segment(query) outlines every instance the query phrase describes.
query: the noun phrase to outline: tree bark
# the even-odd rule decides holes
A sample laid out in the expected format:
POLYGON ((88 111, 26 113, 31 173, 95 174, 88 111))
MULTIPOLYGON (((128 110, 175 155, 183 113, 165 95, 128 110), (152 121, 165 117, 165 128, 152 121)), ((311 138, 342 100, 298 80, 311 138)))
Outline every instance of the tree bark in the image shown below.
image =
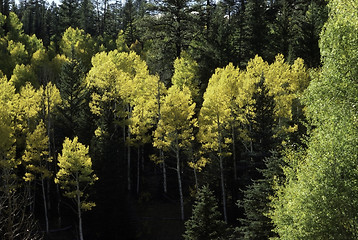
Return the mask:
POLYGON ((127 152, 127 187, 129 192, 131 189, 131 147, 129 142, 131 138, 131 134, 129 128, 128 129, 128 135, 127 152))
POLYGON ((44 183, 44 179, 42 177, 41 181, 43 198, 44 210, 45 219, 46 229, 46 233, 49 233, 49 226, 48 213, 47 204, 46 195, 44 183))
POLYGON ((195 167, 193 168, 195 180, 195 187, 197 193, 198 191, 198 182, 196 168, 195 167))
POLYGON ((222 137, 220 121, 219 116, 217 116, 218 133, 218 137, 217 142, 218 140, 219 155, 220 173, 221 182, 222 198, 223 209, 224 221, 227 222, 227 218, 226 203, 225 185, 224 180, 224 171, 223 166, 222 147, 222 137))
POLYGON ((237 171, 236 154, 236 146, 235 129, 233 123, 232 126, 232 144, 233 158, 234 174, 234 180, 236 181, 238 179, 237 175, 237 171))
POLYGON ((77 209, 78 213, 79 229, 79 234, 80 240, 84 240, 83 235, 82 223, 81 208, 80 192, 79 187, 79 178, 78 173, 76 173, 76 177, 77 183, 76 187, 77 193, 77 209))
POLYGON ((163 150, 160 150, 160 156, 162 160, 163 176, 163 187, 164 193, 167 193, 167 181, 166 166, 164 156, 163 150))
MULTIPOLYGON (((182 184, 181 178, 180 165, 180 161, 179 150, 177 147, 176 154, 177 163, 176 172, 177 170, 178 183, 180 199, 181 216, 181 219, 183 222, 184 218, 184 205, 183 201, 182 184)), ((177 142, 176 144, 178 144, 177 142)))
MULTIPOLYGON (((128 183, 128 191, 132 190, 131 189, 131 148, 130 144, 131 136, 131 132, 129 127, 128 125, 127 137, 128 135, 127 150, 127 163, 128 161, 127 169, 128 179, 127 177, 128 183)), ((127 107, 128 113, 128 119, 132 118, 131 117, 132 106, 129 105, 129 103, 127 107)))
POLYGON ((142 147, 138 146, 137 153, 138 157, 137 155, 137 183, 136 190, 137 194, 139 194, 140 180, 140 159, 141 155, 140 152, 141 148, 142 147))

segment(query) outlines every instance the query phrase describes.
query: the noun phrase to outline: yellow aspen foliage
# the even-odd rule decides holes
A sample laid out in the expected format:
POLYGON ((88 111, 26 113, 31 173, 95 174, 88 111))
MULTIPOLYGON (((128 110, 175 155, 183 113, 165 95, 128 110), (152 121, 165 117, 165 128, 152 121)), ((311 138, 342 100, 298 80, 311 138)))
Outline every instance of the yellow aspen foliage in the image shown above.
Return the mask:
POLYGON ((130 129, 131 129, 131 133, 135 135, 135 141, 138 141, 140 143, 144 143, 149 142, 151 138, 151 134, 148 134, 148 131, 156 124, 156 120, 158 116, 158 103, 157 96, 158 86, 161 90, 161 92, 165 92, 165 87, 163 83, 159 81, 159 76, 148 76, 141 81, 143 82, 137 83, 136 88, 136 97, 133 102, 134 107, 132 111, 130 129))
MULTIPOLYGON (((257 91, 256 86, 263 78, 269 95, 273 97, 274 101, 274 118, 279 128, 275 131, 278 133, 287 133, 297 131, 297 126, 294 122, 293 116, 300 110, 299 100, 303 92, 308 86, 310 78, 305 66, 303 60, 299 58, 291 65, 286 62, 282 54, 278 54, 272 64, 265 62, 261 57, 257 56, 249 61, 246 70, 241 72, 238 83, 238 94, 236 98, 236 102, 239 110, 237 114, 238 120, 244 123, 247 123, 247 119, 255 117, 255 109, 252 108, 255 101, 253 98, 254 92, 257 91)), ((241 134, 241 137, 245 139, 245 134, 241 134)))
POLYGON ((81 240, 83 239, 82 220, 82 211, 90 210, 96 206, 94 202, 87 201, 88 195, 85 191, 99 179, 93 172, 91 159, 88 153, 89 152, 89 148, 78 141, 78 137, 74 137, 73 141, 68 138, 65 139, 63 145, 62 153, 58 155, 58 164, 59 170, 56 175, 55 182, 57 184, 64 190, 64 195, 69 198, 74 200, 77 206, 76 210, 78 217, 79 235, 81 240))
POLYGON ((47 135, 47 131, 45 125, 42 120, 37 126, 35 130, 27 135, 26 144, 26 148, 24 154, 22 158, 25 163, 26 171, 24 178, 25 181, 32 181, 36 179, 42 179, 47 178, 51 176, 51 172, 47 168, 47 163, 52 161, 49 155, 48 146, 49 139, 47 135))
POLYGON ((25 48, 25 45, 20 42, 16 42, 12 40, 11 39, 8 43, 8 45, 7 50, 9 51, 11 58, 11 59, 15 65, 18 64, 22 64, 26 62, 28 57, 28 53, 25 48))
POLYGON ((45 108, 46 115, 52 114, 51 113, 53 110, 54 112, 55 107, 59 105, 62 101, 61 96, 59 90, 56 86, 56 85, 50 82, 45 86, 45 87, 43 91, 43 100, 45 108))
POLYGON ((91 64, 91 59, 95 52, 96 45, 90 34, 87 34, 81 29, 69 27, 64 33, 60 42, 60 48, 62 52, 66 57, 71 59, 75 58, 81 61, 83 65, 86 69, 89 69, 91 64))
POLYGON ((252 114, 253 110, 247 107, 253 103, 252 95, 253 96, 255 89, 255 85, 260 81, 262 77, 267 71, 269 67, 268 63, 266 62, 260 57, 256 55, 257 56, 249 61, 245 71, 241 73, 239 78, 238 85, 238 94, 236 99, 236 103, 237 103, 239 108, 248 108, 246 114, 252 114))
POLYGON ((69 59, 64 55, 60 55, 58 54, 52 58, 49 64, 49 66, 51 69, 54 76, 55 82, 56 82, 59 80, 63 65, 66 63, 69 63, 69 59))
POLYGON ((297 103, 303 92, 307 87, 309 83, 309 75, 305 67, 302 59, 298 58, 293 65, 286 63, 282 54, 277 55, 274 63, 270 65, 269 69, 265 74, 265 83, 267 86, 269 91, 269 95, 273 97, 275 104, 274 112, 275 114, 275 119, 281 129, 285 132, 291 132, 296 130, 297 126, 291 126, 289 122, 293 120, 294 112, 299 107, 297 103))
POLYGON ((184 220, 184 205, 181 175, 181 152, 190 146, 194 139, 193 131, 195 126, 197 125, 197 121, 194 115, 195 103, 192 102, 190 89, 184 86, 181 90, 179 86, 173 85, 169 90, 161 105, 160 112, 161 117, 154 133, 154 140, 153 144, 154 146, 167 152, 171 152, 176 158, 176 169, 178 181, 181 211, 181 219, 184 220))
POLYGON ((160 109, 161 117, 159 121, 158 126, 154 134, 154 146, 165 151, 176 151, 187 147, 191 144, 189 143, 194 140, 193 132, 193 128, 197 125, 197 121, 194 115, 195 103, 192 102, 190 90, 184 86, 182 90, 177 86, 173 85, 168 91, 167 95, 164 99, 160 109))
POLYGON ((0 154, 1 158, 0 163, 0 167, 14 167, 19 163, 15 163, 15 152, 14 145, 16 140, 14 136, 15 132, 15 128, 14 121, 16 110, 16 104, 14 100, 17 98, 17 94, 15 92, 15 87, 8 81, 6 77, 2 77, 0 80, 0 105, 2 106, 0 109, 0 154))
POLYGON ((92 59, 92 63, 93 67, 89 72, 86 79, 87 86, 93 91, 91 98, 90 107, 93 114, 100 115, 102 114, 107 103, 115 102, 119 97, 119 87, 117 83, 117 77, 119 76, 119 72, 116 66, 112 57, 113 52, 108 53, 102 52, 95 55, 92 59))
POLYGON ((236 120, 235 115, 235 99, 238 94, 238 78, 240 75, 239 69, 235 68, 231 63, 225 68, 216 70, 214 74, 210 79, 205 93, 204 94, 204 100, 199 117, 199 129, 198 138, 205 150, 214 153, 220 165, 220 174, 222 198, 224 218, 227 222, 226 201, 225 186, 223 161, 226 156, 230 155, 229 147, 231 142, 233 122, 236 120))
POLYGON ((66 138, 63 145, 62 153, 58 155, 58 164, 59 170, 56 175, 55 183, 59 184, 64 191, 64 195, 69 198, 74 198, 75 201, 80 200, 80 202, 78 202, 83 210, 90 210, 96 204, 84 201, 87 196, 85 192, 89 185, 93 185, 99 178, 93 173, 91 157, 88 154, 89 148, 79 142, 77 136, 72 140, 66 138))
POLYGON ((174 62, 174 73, 172 79, 172 84, 175 85, 180 86, 178 87, 183 88, 185 86, 189 88, 193 99, 196 103, 199 99, 199 90, 198 69, 199 71, 197 62, 190 57, 186 52, 183 52, 180 58, 177 58, 174 62))
POLYGON ((221 69, 217 69, 209 81, 208 86, 204 95, 204 100, 203 105, 200 111, 199 120, 199 139, 202 143, 204 148, 214 151, 219 151, 219 148, 224 149, 228 147, 228 144, 224 140, 224 131, 230 128, 230 122, 235 121, 234 111, 235 113, 235 100, 238 95, 238 79, 240 75, 240 71, 231 64, 230 64, 225 68, 221 69))
POLYGON ((30 65, 26 65, 20 64, 22 65, 16 65, 14 71, 13 69, 13 74, 10 79, 10 81, 16 88, 18 92, 20 91, 21 87, 25 86, 27 83, 31 83, 31 85, 35 87, 39 87, 39 86, 36 74, 35 73, 30 65))
POLYGON ((138 115, 147 114, 151 115, 151 113, 155 107, 154 103, 156 98, 156 94, 158 86, 158 78, 150 75, 146 64, 138 55, 133 52, 128 53, 115 50, 108 53, 102 52, 95 55, 92 59, 92 68, 88 74, 86 81, 89 88, 93 90, 91 104, 90 102, 91 111, 97 115, 101 115, 108 104, 113 103, 117 105, 114 110, 116 115, 126 116, 123 110, 125 104, 129 104, 134 107, 138 104, 138 108, 135 111, 139 112, 138 115), (141 103, 146 105, 141 107, 148 107, 147 113, 140 113, 143 109, 139 110, 141 103))
POLYGON ((32 120, 37 117, 38 114, 41 110, 41 101, 43 93, 43 89, 41 88, 37 90, 29 83, 28 83, 22 88, 21 88, 18 99, 17 120, 22 124, 26 125, 29 120, 32 120))

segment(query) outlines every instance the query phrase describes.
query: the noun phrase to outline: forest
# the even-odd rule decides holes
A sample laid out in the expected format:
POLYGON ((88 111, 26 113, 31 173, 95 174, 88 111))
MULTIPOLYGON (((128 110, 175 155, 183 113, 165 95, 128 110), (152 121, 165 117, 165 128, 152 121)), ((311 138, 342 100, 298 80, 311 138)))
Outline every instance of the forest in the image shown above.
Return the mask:
POLYGON ((44 0, 0 0, 0 239, 9 240, 112 239, 133 240, 349 240, 358 238, 358 0, 350 0, 65 0, 50 3, 44 0))

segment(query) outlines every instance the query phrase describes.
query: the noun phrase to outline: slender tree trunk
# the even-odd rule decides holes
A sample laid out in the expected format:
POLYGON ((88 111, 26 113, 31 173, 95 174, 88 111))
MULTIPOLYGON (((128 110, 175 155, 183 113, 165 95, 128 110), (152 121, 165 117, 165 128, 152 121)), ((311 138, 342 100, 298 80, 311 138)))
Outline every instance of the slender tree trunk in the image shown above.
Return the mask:
POLYGON ((163 187, 164 193, 167 193, 167 181, 166 166, 164 156, 163 150, 160 150, 160 157, 162 160, 163 180, 163 187))
MULTIPOLYGON (((128 142, 127 150, 128 154, 127 152, 127 186, 129 192, 131 189, 131 148, 129 143, 128 142)), ((131 135, 129 129, 128 132, 128 137, 130 140, 131 135)))
POLYGON ((76 173, 77 185, 76 184, 77 196, 77 209, 78 213, 79 229, 79 234, 80 240, 84 240, 83 235, 82 223, 81 208, 81 204, 80 195, 78 173, 76 173))
MULTIPOLYGON (((177 166, 176 168, 178 180, 179 191, 180 199, 181 216, 181 220, 184 221, 184 205, 183 201, 182 184, 181 177, 180 166, 180 162, 179 149, 177 149, 176 152, 177 166)), ((178 144, 177 142, 176 144, 178 144)))
POLYGON ((56 188, 57 200, 57 206, 58 222, 58 227, 61 227, 62 223, 61 212, 61 196, 58 184, 56 184, 56 188))
POLYGON ((45 185, 43 177, 41 180, 42 193, 43 197, 44 211, 45 219, 46 229, 46 233, 49 233, 49 224, 48 215, 47 202, 46 198, 45 185))
POLYGON ((198 182, 196 169, 194 166, 193 171, 194 171, 195 185, 196 192, 198 192, 198 182))
POLYGON ((236 155, 236 146, 235 129, 233 123, 232 126, 232 145, 233 157, 234 173, 234 180, 236 181, 238 179, 237 174, 237 165, 236 160, 237 162, 236 155))
POLYGON ((140 180, 140 155, 141 157, 140 151, 141 147, 139 146, 138 145, 137 154, 138 154, 137 159, 137 185, 136 190, 137 194, 139 194, 140 180))
POLYGON ((224 171, 223 166, 222 147, 222 139, 220 121, 219 116, 217 116, 218 133, 218 137, 217 142, 218 140, 219 154, 220 173, 221 182, 222 198, 223 209, 224 221, 227 222, 227 218, 226 203, 225 185, 224 180, 224 171))
MULTIPOLYGON (((48 142, 48 146, 49 156, 51 159, 52 154, 51 143, 51 113, 50 100, 49 93, 47 93, 47 113, 48 121, 47 128, 48 142)), ((50 196, 50 186, 49 179, 46 180, 47 186, 47 203, 48 209, 51 209, 50 196)), ((47 161, 46 165, 47 169, 50 169, 49 164, 47 161)))
MULTIPOLYGON (((130 144, 131 136, 131 132, 129 126, 128 127, 127 134, 128 138, 127 149, 127 180, 128 185, 127 187, 129 192, 131 189, 131 148, 130 144)), ((132 118, 131 117, 131 107, 132 106, 128 105, 128 119, 132 118)))
POLYGON ((227 222, 227 218, 226 203, 225 187, 224 180, 223 161, 222 156, 219 157, 220 163, 220 168, 221 182, 222 194, 223 210, 224 218, 225 222, 227 222))
POLYGON ((143 173, 145 169, 143 168, 145 168, 144 165, 144 146, 142 146, 141 151, 141 165, 142 171, 143 173))

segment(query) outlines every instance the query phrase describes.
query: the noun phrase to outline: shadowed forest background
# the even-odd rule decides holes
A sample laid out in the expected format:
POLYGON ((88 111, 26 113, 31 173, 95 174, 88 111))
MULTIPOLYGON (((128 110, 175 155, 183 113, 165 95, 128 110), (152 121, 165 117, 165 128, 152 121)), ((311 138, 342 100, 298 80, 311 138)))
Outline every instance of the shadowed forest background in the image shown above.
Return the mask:
POLYGON ((0 238, 6 240, 25 239, 154 239, 218 240, 311 239, 358 239, 358 116, 358 2, 354 0, 269 0, 244 0, 202 1, 172 0, 154 1, 62 0, 58 5, 41 0, 19 1, 0 0, 0 238))

